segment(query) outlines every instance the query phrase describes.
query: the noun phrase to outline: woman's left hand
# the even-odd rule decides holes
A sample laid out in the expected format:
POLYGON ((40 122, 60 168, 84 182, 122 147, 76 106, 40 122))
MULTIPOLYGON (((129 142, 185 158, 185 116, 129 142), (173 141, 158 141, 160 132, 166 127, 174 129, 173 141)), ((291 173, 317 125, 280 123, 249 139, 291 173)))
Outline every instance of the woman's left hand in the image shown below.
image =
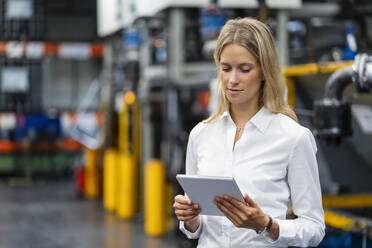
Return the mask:
POLYGON ((244 194, 245 203, 244 203, 229 195, 224 195, 223 197, 217 196, 214 198, 214 202, 216 205, 225 215, 236 227, 253 229, 257 231, 258 230, 263 230, 267 225, 269 221, 269 218, 253 200, 246 194, 244 194))

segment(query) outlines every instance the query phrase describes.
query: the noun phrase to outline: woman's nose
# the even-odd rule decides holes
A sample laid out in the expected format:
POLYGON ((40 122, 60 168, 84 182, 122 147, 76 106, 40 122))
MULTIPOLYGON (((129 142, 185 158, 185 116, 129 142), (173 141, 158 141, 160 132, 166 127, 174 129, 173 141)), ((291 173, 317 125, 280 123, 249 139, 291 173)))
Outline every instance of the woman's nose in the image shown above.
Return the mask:
POLYGON ((230 75, 229 76, 229 83, 235 85, 239 83, 238 77, 236 72, 232 71, 230 75))

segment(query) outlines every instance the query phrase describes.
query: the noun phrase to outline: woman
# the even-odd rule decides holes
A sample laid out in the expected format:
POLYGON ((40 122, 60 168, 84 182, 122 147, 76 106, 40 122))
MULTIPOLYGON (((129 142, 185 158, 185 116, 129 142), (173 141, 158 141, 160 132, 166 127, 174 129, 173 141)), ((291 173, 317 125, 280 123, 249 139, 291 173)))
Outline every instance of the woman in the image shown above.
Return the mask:
POLYGON ((193 203, 187 196, 176 195, 174 205, 175 213, 180 222, 180 229, 190 238, 199 238, 198 247, 259 247, 318 246, 324 235, 324 215, 322 207, 320 186, 316 158, 316 145, 312 134, 308 129, 299 125, 295 114, 285 102, 283 98, 285 88, 272 36, 267 26, 259 21, 249 18, 228 21, 222 29, 218 39, 214 55, 218 73, 218 104, 216 112, 208 119, 194 127, 190 134, 186 158, 186 174, 234 177, 244 195, 245 204, 227 195, 215 197, 214 202, 226 217, 198 215, 201 210, 197 203, 193 203), (290 220, 285 218, 290 205, 297 218, 290 220))

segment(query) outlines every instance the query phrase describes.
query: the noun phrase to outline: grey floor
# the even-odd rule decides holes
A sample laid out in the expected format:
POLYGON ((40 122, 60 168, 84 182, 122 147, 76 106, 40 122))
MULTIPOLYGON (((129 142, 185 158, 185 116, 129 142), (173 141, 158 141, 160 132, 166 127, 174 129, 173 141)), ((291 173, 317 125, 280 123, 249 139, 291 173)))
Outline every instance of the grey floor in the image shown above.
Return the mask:
POLYGON ((155 248, 182 247, 187 247, 189 243, 179 238, 174 232, 170 232, 161 238, 151 238, 145 235, 143 228, 143 218, 141 214, 131 221, 126 221, 119 218, 114 214, 106 212, 102 206, 102 200, 91 201, 77 197, 73 182, 69 181, 34 183, 28 185, 9 186, 9 183, 0 182, 0 247, 11 248, 26 248, 33 247, 42 248, 77 247, 86 248, 147 247, 155 248))

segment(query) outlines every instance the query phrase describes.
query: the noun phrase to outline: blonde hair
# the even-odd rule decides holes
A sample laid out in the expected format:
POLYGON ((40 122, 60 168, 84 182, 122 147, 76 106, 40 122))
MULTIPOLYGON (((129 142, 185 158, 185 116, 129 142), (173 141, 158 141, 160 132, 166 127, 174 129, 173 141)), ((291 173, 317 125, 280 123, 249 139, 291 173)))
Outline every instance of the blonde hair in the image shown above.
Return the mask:
POLYGON ((219 35, 214 53, 214 59, 216 64, 218 79, 218 103, 216 111, 206 120, 202 121, 206 124, 215 120, 229 108, 229 102, 225 95, 219 73, 220 69, 220 58, 222 51, 227 44, 233 43, 245 47, 256 59, 261 68, 264 80, 263 87, 260 98, 260 104, 264 106, 270 111, 274 113, 281 113, 291 118, 297 122, 297 117, 294 112, 284 100, 284 94, 285 88, 284 79, 281 73, 279 61, 272 36, 270 30, 264 23, 252 18, 243 18, 230 20, 224 25, 219 35))

